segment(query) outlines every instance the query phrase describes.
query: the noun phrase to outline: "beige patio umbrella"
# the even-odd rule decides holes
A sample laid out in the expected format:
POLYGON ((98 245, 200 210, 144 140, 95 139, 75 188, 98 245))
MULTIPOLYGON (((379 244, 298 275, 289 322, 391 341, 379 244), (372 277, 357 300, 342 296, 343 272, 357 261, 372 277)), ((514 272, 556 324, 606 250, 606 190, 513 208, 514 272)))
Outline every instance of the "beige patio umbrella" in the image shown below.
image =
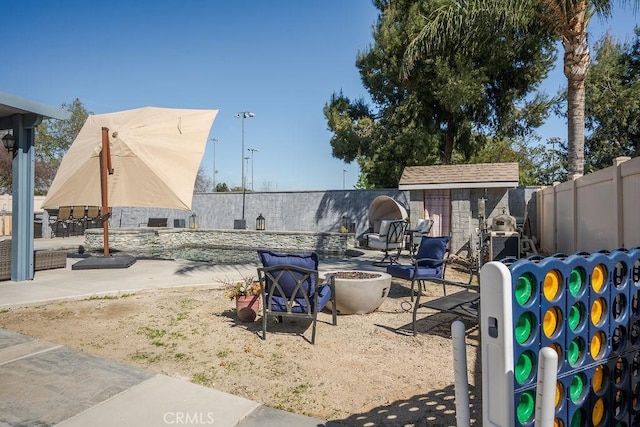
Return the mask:
MULTIPOLYGON (((42 206, 48 208, 79 205, 103 206, 103 215, 110 215, 110 207, 158 207, 191 210, 193 190, 197 172, 203 156, 208 135, 218 110, 201 110, 146 107, 138 109, 89 116, 82 128, 63 159, 42 206)), ((108 224, 105 220, 104 254, 108 256, 108 224)))

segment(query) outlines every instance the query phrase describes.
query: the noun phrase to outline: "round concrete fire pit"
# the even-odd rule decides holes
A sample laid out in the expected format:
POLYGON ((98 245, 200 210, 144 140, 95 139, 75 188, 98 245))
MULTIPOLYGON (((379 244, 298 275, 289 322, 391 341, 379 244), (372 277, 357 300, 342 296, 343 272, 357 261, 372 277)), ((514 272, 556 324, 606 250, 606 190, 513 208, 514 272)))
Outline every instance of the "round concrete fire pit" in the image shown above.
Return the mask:
MULTIPOLYGON (((333 274, 335 277, 336 299, 336 308, 339 314, 365 314, 374 311, 380 307, 389 293, 391 282, 391 277, 388 273, 379 272, 357 271, 338 271, 327 273, 327 276, 333 274)), ((331 302, 327 305, 331 308, 331 302)))

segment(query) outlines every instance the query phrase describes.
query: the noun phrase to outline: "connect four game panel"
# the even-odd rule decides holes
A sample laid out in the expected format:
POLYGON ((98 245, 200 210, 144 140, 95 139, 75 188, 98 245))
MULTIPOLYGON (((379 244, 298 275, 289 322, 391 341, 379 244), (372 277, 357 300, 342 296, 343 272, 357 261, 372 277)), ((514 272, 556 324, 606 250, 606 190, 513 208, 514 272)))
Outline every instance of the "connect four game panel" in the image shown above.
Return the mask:
POLYGON ((554 427, 609 426, 631 427, 640 425, 640 248, 568 255, 560 254, 548 257, 535 256, 526 259, 486 263, 481 270, 481 321, 483 397, 483 426, 534 426, 539 353, 544 346, 553 349, 558 357, 554 404, 554 427))

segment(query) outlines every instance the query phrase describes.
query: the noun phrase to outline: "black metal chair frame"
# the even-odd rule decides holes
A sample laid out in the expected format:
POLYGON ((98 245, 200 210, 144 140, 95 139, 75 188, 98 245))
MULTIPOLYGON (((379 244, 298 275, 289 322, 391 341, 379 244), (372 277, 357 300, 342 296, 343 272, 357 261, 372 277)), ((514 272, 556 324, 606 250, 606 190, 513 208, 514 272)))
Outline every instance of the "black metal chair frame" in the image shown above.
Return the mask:
POLYGON ((470 278, 468 283, 461 283, 445 279, 447 265, 453 260, 450 257, 450 248, 451 242, 449 239, 442 259, 424 257, 412 260, 413 267, 417 273, 420 264, 426 261, 442 262, 442 273, 441 277, 434 276, 428 277, 419 277, 414 273, 411 283, 411 301, 413 302, 415 294, 415 303, 413 308, 412 323, 413 335, 417 335, 417 311, 421 308, 429 308, 437 311, 448 312, 472 318, 477 318, 477 310, 476 307, 480 300, 479 287, 471 284, 473 274, 473 270, 470 270, 470 278), (426 288, 426 282, 430 282, 442 284, 444 296, 421 303, 420 300, 423 292, 426 288), (452 294, 447 295, 447 286, 453 286, 464 288, 463 290, 452 294), (417 282, 417 292, 413 291, 416 287, 417 282))
MULTIPOLYGON (((319 283, 319 276, 318 271, 291 265, 278 265, 274 266, 257 268, 261 290, 261 295, 263 312, 262 325, 262 339, 266 339, 268 317, 287 317, 308 318, 312 319, 312 331, 311 344, 315 344, 316 327, 317 321, 318 290, 319 286, 324 284, 319 283), (296 286, 288 297, 279 283, 285 274, 295 280, 296 286), (281 296, 285 299, 286 311, 272 310, 273 296, 281 296), (307 309, 303 312, 293 312, 294 308, 300 305, 294 300, 302 296, 307 309), (307 291, 310 283, 315 283, 314 295, 310 295, 307 291), (269 282, 269 286, 267 290, 267 282, 269 282)), ((331 300, 333 325, 337 325, 337 312, 335 300, 335 279, 331 275, 328 284, 331 288, 331 300)))
POLYGON ((379 261, 374 262, 373 265, 379 266, 383 266, 387 264, 393 264, 397 263, 404 245, 407 227, 408 227, 408 223, 404 220, 394 220, 389 224, 389 228, 386 234, 385 248, 381 249, 384 253, 383 258, 379 261), (400 246, 396 248, 395 247, 389 248, 390 245, 396 245, 400 243, 400 246), (395 256, 388 252, 395 250, 396 252, 395 256))
POLYGON ((435 221, 429 219, 425 219, 425 224, 419 229, 407 230, 407 232, 410 236, 410 257, 414 258, 421 240, 422 236, 428 236, 435 221))
POLYGON ((84 234, 85 225, 86 217, 86 211, 85 206, 79 205, 72 206, 71 223, 73 226, 73 234, 78 235, 80 230, 80 234, 84 234))

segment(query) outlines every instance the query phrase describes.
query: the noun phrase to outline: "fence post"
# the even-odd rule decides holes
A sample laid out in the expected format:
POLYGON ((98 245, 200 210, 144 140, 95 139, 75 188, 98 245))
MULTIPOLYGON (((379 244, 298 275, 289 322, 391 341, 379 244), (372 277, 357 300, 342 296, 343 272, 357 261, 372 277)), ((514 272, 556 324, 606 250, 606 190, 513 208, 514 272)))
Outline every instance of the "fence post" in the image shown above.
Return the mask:
POLYGON ((616 243, 617 247, 625 247, 624 234, 624 203, 623 196, 624 198, 623 185, 621 171, 623 163, 631 158, 626 156, 622 156, 614 159, 613 166, 613 191, 616 196, 615 210, 614 215, 615 221, 616 243))

